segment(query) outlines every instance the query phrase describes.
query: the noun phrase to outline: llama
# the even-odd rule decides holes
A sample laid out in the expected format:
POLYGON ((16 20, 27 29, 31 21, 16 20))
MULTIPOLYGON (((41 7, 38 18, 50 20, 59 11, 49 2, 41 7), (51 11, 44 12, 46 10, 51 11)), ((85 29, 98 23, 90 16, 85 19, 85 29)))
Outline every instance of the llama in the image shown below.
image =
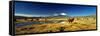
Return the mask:
POLYGON ((70 23, 72 23, 74 20, 74 18, 69 18, 68 21, 70 23))

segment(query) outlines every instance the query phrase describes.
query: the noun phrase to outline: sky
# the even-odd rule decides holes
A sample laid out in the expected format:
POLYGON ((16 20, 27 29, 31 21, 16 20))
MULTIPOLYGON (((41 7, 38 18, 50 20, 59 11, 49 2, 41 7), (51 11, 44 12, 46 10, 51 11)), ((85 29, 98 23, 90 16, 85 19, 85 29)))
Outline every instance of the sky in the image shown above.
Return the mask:
POLYGON ((65 4, 67 5, 55 4, 47 4, 41 3, 43 4, 39 3, 34 3, 20 2, 15 2, 15 16, 20 16, 33 17, 46 16, 55 16, 59 15, 72 16, 86 16, 96 14, 96 7, 94 6, 90 7, 92 6, 83 6, 73 5, 69 5, 65 4))

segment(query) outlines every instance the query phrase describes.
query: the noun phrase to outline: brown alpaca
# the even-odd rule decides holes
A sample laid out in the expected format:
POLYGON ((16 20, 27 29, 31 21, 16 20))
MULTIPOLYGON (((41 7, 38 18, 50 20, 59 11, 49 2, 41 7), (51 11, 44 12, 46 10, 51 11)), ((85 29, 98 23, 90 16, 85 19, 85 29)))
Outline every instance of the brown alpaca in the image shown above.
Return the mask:
POLYGON ((70 23, 72 23, 74 20, 74 18, 69 18, 68 21, 70 23))

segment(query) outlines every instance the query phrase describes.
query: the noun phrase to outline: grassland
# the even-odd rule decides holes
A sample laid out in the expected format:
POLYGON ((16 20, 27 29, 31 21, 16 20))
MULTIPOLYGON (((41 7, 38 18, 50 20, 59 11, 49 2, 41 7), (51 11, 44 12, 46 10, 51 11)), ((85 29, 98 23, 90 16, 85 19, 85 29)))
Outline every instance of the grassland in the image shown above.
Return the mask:
MULTIPOLYGON (((52 23, 38 24, 29 25, 25 26, 17 27, 16 25, 15 29, 16 27, 16 34, 24 34, 37 33, 42 33, 53 32, 57 32, 70 31, 74 31, 85 30, 89 30, 96 29, 96 17, 73 17, 76 19, 71 23, 70 24, 67 20, 69 19, 67 18, 60 18, 56 19, 58 18, 54 18, 48 19, 54 23, 52 23), (55 22, 55 20, 56 20, 56 21, 55 22), (59 23, 59 21, 60 21, 60 22, 59 23)), ((21 21, 20 22, 16 22, 16 23, 20 23, 21 21)), ((22 20, 25 22, 28 22, 26 21, 22 20)))

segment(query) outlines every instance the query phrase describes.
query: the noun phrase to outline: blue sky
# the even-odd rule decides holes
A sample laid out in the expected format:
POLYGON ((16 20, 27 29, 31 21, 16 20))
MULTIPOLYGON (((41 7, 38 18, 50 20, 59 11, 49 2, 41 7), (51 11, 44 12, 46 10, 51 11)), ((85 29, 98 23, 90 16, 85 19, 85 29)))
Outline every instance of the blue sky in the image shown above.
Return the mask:
POLYGON ((47 4, 33 3, 19 2, 15 2, 15 16, 24 16, 28 17, 41 16, 51 16, 60 15, 64 15, 68 16, 66 15, 71 16, 86 16, 96 14, 96 7, 94 6, 95 7, 86 6, 82 6, 72 5, 68 5, 54 4, 47 4))

